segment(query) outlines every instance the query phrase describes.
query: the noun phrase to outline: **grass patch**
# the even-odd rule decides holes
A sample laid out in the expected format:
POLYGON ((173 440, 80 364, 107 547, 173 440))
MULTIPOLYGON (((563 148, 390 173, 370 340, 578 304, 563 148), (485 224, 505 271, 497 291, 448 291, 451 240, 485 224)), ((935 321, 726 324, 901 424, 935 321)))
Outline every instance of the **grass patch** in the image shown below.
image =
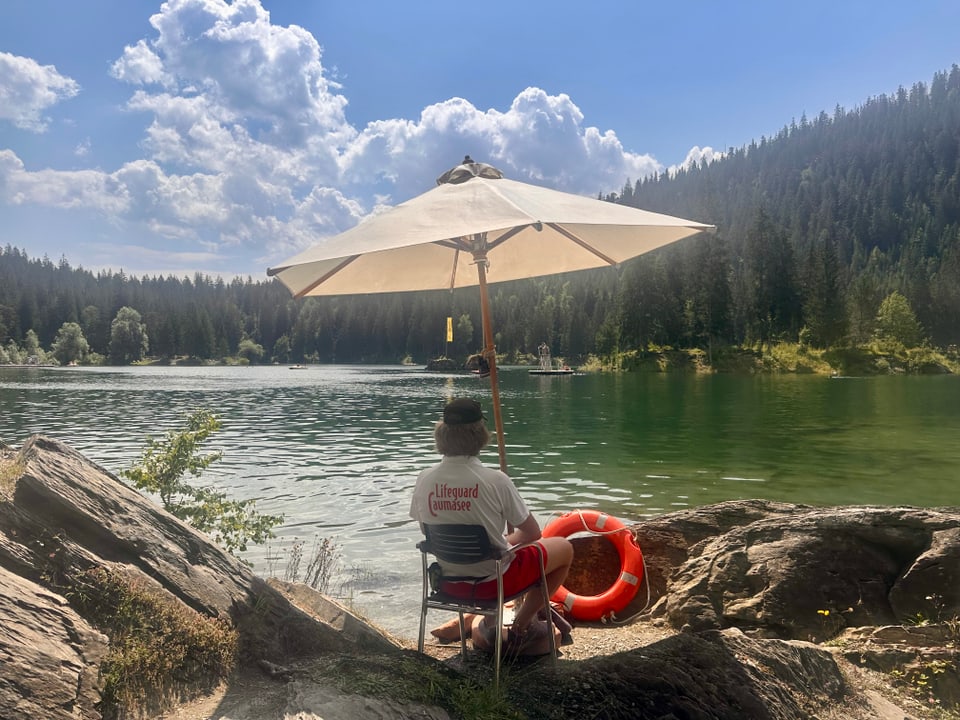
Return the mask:
POLYGON ((727 373, 752 374, 763 371, 762 355, 758 350, 747 348, 727 346, 721 346, 714 349, 712 355, 713 366, 716 372, 727 373))
POLYGON ((600 358, 594 354, 589 354, 579 366, 578 369, 582 372, 599 372, 604 370, 604 366, 600 358))
MULTIPOLYGON (((415 703, 443 707, 453 716, 465 720, 523 720, 526 716, 510 702, 506 693, 496 694, 491 680, 482 683, 456 672, 417 653, 410 652, 387 656, 333 656, 320 658, 314 667, 324 678, 334 682, 342 692, 367 697, 381 697, 404 703, 415 703)), ((501 673, 501 683, 507 679, 507 673, 501 673)))
POLYGON ((763 356, 763 363, 764 369, 770 372, 781 372, 801 374, 830 374, 834 369, 823 357, 823 351, 803 346, 796 343, 779 342, 772 345, 763 356))
POLYGON ((0 458, 0 499, 9 499, 12 495, 16 483, 23 474, 24 470, 24 465, 21 461, 9 459, 0 458))
POLYGON ((677 349, 667 346, 656 346, 651 344, 645 349, 634 349, 615 352, 602 358, 590 354, 578 369, 586 372, 605 371, 648 372, 659 373, 682 372, 712 372, 713 368, 708 364, 706 351, 698 348, 677 349))
POLYGON ((188 691, 213 687, 235 668, 238 651, 238 634, 227 620, 206 617, 172 600, 160 592, 120 573, 96 568, 79 575, 68 598, 84 617, 110 638, 109 651, 100 668, 103 685, 101 713, 108 719, 123 716, 128 709, 142 710, 163 707, 176 701, 188 691))

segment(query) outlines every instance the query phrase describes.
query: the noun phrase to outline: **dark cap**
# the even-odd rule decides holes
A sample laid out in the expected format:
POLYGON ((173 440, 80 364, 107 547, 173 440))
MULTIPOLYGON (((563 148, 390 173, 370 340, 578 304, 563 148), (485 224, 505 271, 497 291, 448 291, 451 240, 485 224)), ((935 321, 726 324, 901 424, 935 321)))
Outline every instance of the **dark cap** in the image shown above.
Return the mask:
POLYGON ((458 425, 474 423, 485 419, 482 413, 480 404, 473 400, 466 398, 460 398, 452 401, 445 406, 443 414, 443 423, 450 425, 458 425))

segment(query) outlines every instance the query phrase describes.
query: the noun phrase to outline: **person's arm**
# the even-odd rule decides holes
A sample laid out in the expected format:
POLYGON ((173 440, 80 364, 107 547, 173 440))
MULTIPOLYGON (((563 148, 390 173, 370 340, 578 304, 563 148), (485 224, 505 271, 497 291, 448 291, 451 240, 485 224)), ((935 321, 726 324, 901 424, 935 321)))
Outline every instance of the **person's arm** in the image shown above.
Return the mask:
POLYGON ((506 537, 507 542, 511 545, 521 545, 531 543, 541 538, 541 530, 539 524, 531 512, 527 517, 520 525, 513 529, 506 537))

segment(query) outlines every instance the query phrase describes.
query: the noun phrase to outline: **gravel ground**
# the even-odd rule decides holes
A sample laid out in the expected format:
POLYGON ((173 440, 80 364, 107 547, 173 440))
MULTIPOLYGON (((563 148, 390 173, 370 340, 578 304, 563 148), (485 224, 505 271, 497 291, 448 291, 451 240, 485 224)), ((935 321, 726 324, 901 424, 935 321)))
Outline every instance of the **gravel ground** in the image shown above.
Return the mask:
MULTIPOLYGON (((610 655, 651 644, 672 635, 675 631, 658 622, 643 621, 639 620, 631 623, 602 625, 575 625, 571 634, 573 643, 560 647, 559 660, 579 660, 602 655, 610 655)), ((424 652, 443 661, 460 653, 459 643, 440 644, 428 641, 424 652)), ((410 647, 415 649, 415 643, 410 643, 410 647)), ((472 646, 468 640, 468 649, 472 646)))
MULTIPOLYGON (((333 689, 321 676, 312 682, 287 684, 269 679, 261 673, 248 671, 244 676, 210 694, 162 714, 156 720, 264 720, 296 717, 305 720, 337 720, 344 717, 353 720, 407 720, 411 717, 438 720, 447 715, 425 708, 387 707, 382 699, 370 701, 354 696, 346 696, 333 689), (298 697, 309 689, 318 697, 298 697)), ((882 675, 856 668, 837 655, 837 662, 854 692, 844 701, 828 708, 820 708, 814 716, 820 720, 916 720, 948 717, 896 693, 882 675)), ((581 625, 572 630, 573 643, 561 647, 560 663, 584 660, 598 656, 607 656, 649 645, 670 637, 674 632, 663 625, 646 620, 620 625, 581 625)), ((459 643, 441 644, 429 641, 425 649, 428 654, 455 667, 459 665, 459 643)))

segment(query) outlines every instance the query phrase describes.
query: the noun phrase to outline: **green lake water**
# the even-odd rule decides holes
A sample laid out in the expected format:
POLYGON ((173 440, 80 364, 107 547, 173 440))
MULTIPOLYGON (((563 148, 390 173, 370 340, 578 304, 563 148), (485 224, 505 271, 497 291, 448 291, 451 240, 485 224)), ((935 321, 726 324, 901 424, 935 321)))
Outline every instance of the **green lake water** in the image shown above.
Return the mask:
MULTIPOLYGON (((817 376, 720 376, 605 374, 551 377, 531 376, 523 368, 505 368, 499 372, 509 471, 543 525, 559 511, 595 507, 627 521, 729 499, 762 498, 809 504, 960 505, 960 377, 829 378, 817 376)), ((246 554, 257 572, 282 574, 287 551, 294 539, 333 538, 342 551, 341 570, 330 589, 394 632, 410 637, 415 633, 419 584, 418 532, 407 516, 410 492, 418 470, 436 460, 431 430, 447 398, 474 396, 490 408, 490 382, 469 375, 428 373, 416 368, 369 366, 314 366, 296 372, 284 367, 126 368, 0 368, 0 440, 16 445, 37 431, 65 441, 114 473, 134 463, 146 437, 179 427, 184 414, 201 405, 217 412, 225 427, 211 442, 225 457, 204 479, 240 498, 258 498, 258 510, 286 516, 275 542, 246 554)), ((496 447, 492 445, 483 460, 496 466, 496 447)))

